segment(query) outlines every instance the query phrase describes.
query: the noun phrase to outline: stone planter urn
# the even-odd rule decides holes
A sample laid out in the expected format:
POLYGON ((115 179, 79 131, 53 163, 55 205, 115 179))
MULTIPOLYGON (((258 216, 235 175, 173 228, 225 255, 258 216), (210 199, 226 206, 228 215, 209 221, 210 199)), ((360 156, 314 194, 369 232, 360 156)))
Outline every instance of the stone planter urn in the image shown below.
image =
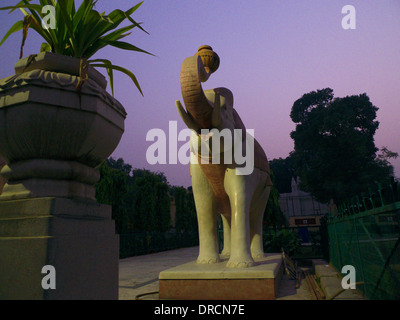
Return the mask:
POLYGON ((105 91, 107 83, 104 77, 93 68, 89 68, 87 79, 78 93, 77 88, 79 81, 80 59, 45 52, 18 61, 15 66, 16 75, 0 80, 0 154, 9 164, 2 169, 1 174, 8 180, 0 199, 16 199, 48 196, 72 198, 81 198, 95 200, 94 184, 100 179, 96 169, 116 148, 124 131, 125 110, 120 103, 105 91))
POLYGON ((15 75, 0 80, 0 157, 8 163, 1 169, 1 175, 7 180, 0 198, 0 299, 118 299, 118 273, 119 241, 111 216, 111 207, 96 203, 94 185, 100 178, 97 168, 116 148, 124 131, 125 110, 119 102, 106 92, 106 79, 91 66, 87 71, 88 78, 82 83, 80 75, 81 59, 44 52, 18 61, 15 66, 15 75), (53 266, 56 277, 45 279, 44 266, 53 266), (43 284, 54 280, 55 288, 43 284))

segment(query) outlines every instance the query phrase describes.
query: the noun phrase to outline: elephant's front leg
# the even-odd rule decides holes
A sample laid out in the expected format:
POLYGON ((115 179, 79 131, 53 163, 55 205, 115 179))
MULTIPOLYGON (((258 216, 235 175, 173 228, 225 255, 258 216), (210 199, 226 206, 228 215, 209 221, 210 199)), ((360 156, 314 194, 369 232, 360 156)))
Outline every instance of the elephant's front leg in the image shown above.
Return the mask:
POLYGON ((250 245, 250 228, 249 223, 250 205, 254 187, 251 183, 249 176, 243 175, 237 175, 235 169, 228 169, 225 175, 225 180, 224 185, 230 200, 231 208, 231 255, 227 265, 228 267, 233 268, 249 267, 255 264, 251 256, 250 245))
POLYGON ((263 219, 265 210, 268 200, 270 192, 270 187, 265 185, 265 179, 263 179, 260 184, 263 186, 261 190, 254 195, 250 211, 250 226, 251 248, 251 253, 253 258, 260 258, 264 257, 263 242, 263 219))
POLYGON ((199 234, 199 255, 197 261, 200 264, 208 264, 220 262, 219 253, 217 233, 217 220, 216 199, 213 191, 199 164, 191 164, 192 186, 197 214, 199 234))
POLYGON ((221 214, 221 216, 223 224, 223 249, 221 253, 221 256, 229 257, 231 253, 231 223, 230 216, 228 216, 221 214))

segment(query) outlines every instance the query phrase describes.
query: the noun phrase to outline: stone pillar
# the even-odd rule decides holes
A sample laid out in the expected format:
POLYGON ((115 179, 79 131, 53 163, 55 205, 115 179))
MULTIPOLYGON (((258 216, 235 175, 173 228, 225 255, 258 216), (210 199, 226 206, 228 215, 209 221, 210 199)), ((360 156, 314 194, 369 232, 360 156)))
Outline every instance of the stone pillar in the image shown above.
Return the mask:
MULTIPOLYGON (((111 207, 96 202, 94 185, 100 178, 97 168, 116 148, 124 131, 125 111, 121 104, 105 91, 106 81, 95 80, 90 75, 97 70, 89 70, 89 78, 77 93, 80 60, 48 53, 42 53, 32 58, 20 60, 17 64, 15 76, 0 80, 0 153, 7 163, 0 171, 7 182, 0 197, 0 299, 118 299, 119 236, 115 234, 115 226, 111 216, 111 207), (59 70, 63 67, 68 68, 63 73, 59 70), (47 286, 55 283, 55 288, 47 286)), ((103 77, 97 72, 97 77, 103 77)))
POLYGON ((50 197, 43 198, 1 201, 0 207, 0 299, 105 299, 118 299, 118 277, 119 237, 115 234, 114 223, 111 219, 111 207, 93 202, 50 197), (55 270, 55 289, 43 288, 42 281, 49 283, 45 278, 49 273, 42 273, 43 266, 53 266, 55 270))

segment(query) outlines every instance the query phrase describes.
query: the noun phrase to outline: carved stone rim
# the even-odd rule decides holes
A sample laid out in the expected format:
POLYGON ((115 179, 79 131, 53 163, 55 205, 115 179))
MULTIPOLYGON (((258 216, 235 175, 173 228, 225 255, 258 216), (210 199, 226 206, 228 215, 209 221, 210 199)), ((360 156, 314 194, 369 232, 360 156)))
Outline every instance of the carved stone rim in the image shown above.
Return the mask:
MULTIPOLYGON (((8 91, 22 86, 31 85, 62 88, 65 90, 75 91, 80 78, 77 76, 67 74, 35 69, 34 70, 2 79, 0 79, 0 94, 4 94, 8 91)), ((82 94, 94 95, 98 96, 110 106, 119 111, 120 114, 125 118, 127 114, 125 109, 120 102, 113 97, 105 90, 98 85, 98 83, 89 78, 83 85, 81 89, 82 94)))
MULTIPOLYGON (((81 59, 77 58, 54 53, 48 52, 42 52, 37 54, 31 55, 16 62, 14 67, 17 75, 30 71, 35 70, 42 70, 55 72, 59 73, 63 73, 75 76, 80 76, 80 63, 81 59)), ((98 85, 104 89, 107 87, 107 82, 105 77, 97 70, 93 67, 89 65, 87 73, 89 78, 96 82, 98 85)))

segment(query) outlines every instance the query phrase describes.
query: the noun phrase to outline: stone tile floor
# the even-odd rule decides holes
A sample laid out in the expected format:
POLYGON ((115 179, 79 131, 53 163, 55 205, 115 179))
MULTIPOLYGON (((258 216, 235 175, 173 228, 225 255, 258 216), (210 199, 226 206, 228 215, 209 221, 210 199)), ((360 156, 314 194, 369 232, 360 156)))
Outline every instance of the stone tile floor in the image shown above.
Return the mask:
MULTIPOLYGON (((161 271, 196 259, 198 254, 198 247, 192 247, 133 257, 120 260, 119 291, 119 300, 135 300, 136 298, 142 300, 158 300, 158 276, 161 271)), ((296 280, 291 280, 284 273, 278 293, 278 300, 310 300, 310 296, 308 291, 306 282, 302 281, 300 288, 296 289, 296 280)))
MULTIPOLYGON (((191 247, 145 255, 132 257, 120 260, 119 267, 119 300, 135 300, 135 297, 142 294, 158 291, 158 274, 162 271, 196 259, 198 254, 198 247, 191 247)), ((154 294, 146 295, 140 298, 143 299, 158 300, 158 293, 154 294)))

